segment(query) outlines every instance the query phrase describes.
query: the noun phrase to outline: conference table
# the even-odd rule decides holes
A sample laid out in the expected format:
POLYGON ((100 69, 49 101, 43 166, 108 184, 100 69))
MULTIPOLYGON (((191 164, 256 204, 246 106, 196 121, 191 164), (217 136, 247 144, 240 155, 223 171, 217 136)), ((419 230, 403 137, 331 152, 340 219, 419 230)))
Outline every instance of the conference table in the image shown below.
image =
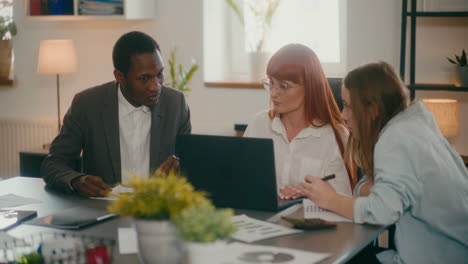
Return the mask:
MULTIPOLYGON (((337 223, 337 228, 309 231, 267 239, 252 243, 258 245, 264 245, 289 248, 308 251, 327 253, 332 255, 319 263, 345 263, 378 237, 387 228, 382 226, 347 223, 337 223)), ((0 181, 0 195, 13 194, 38 200, 42 202, 15 207, 18 210, 37 210, 37 217, 44 217, 72 207, 85 207, 103 209, 107 207, 112 201, 83 198, 76 195, 68 195, 49 190, 41 178, 15 177, 0 181)), ((96 236, 115 240, 116 244, 112 249, 113 263, 138 263, 138 258, 136 254, 119 254, 117 228, 132 226, 132 217, 119 217, 108 221, 82 229, 78 233, 83 235, 96 236)), ((7 233, 12 236, 20 238, 46 232, 70 232, 57 229, 24 224, 11 228, 7 233)), ((245 214, 255 219, 264 220, 270 219, 276 213, 270 212, 247 210, 235 210, 236 214, 245 214)), ((298 208, 296 215, 301 213, 298 208)))

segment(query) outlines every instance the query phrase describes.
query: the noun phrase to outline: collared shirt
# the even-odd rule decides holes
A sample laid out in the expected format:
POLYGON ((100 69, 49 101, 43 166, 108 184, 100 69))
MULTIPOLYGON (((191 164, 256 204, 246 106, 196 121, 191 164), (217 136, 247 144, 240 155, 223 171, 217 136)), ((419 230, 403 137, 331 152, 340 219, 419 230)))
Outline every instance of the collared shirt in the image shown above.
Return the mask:
POLYGON ((391 119, 382 130, 375 146, 374 155, 375 176, 374 183, 369 196, 357 198, 354 205, 354 222, 361 223, 382 224, 387 225, 395 223, 395 244, 397 252, 387 251, 378 255, 382 263, 465 263, 468 259, 468 173, 460 156, 450 145, 440 132, 433 117, 419 101, 391 119))
POLYGON ((119 84, 118 95, 119 125, 120 145, 121 168, 122 178, 122 183, 127 183, 130 175, 137 175, 141 177, 148 177, 150 166, 150 140, 151 118, 151 109, 146 106, 135 107, 123 96, 119 84))
MULTIPOLYGON (((256 116, 249 124, 245 132, 244 136, 248 137, 267 138, 273 139, 277 182, 277 187, 282 188, 288 185, 294 185, 306 182, 304 179, 306 175, 321 177, 331 174, 335 174, 336 178, 329 181, 336 191, 345 195, 351 196, 351 189, 348 174, 337 142, 332 128, 329 124, 319 128, 311 126, 304 129, 289 142, 287 138, 286 130, 278 115, 272 121, 268 115, 268 111, 263 111, 256 116)), ((342 137, 347 139, 347 134, 342 137)))

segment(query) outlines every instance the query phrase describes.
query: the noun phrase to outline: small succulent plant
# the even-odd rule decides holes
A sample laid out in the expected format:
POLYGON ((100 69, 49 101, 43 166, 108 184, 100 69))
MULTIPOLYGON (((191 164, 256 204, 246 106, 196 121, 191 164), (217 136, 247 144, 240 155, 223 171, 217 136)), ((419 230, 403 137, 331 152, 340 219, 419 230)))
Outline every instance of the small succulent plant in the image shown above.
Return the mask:
POLYGON ((455 60, 453 59, 447 58, 450 63, 457 65, 461 67, 468 67, 468 65, 466 53, 464 49, 463 48, 461 56, 455 55, 455 60))

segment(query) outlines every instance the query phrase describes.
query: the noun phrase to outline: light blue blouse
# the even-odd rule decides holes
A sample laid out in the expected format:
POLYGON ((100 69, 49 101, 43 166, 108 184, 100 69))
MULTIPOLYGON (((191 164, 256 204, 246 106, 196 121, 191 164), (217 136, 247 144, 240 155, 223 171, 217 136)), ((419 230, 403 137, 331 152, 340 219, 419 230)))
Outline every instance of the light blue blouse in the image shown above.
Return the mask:
MULTIPOLYGON (((395 223, 396 227, 395 236, 395 245, 397 250, 392 256, 388 252, 384 253, 385 259, 378 257, 386 263, 468 263, 468 173, 462 159, 441 134, 432 115, 428 112, 420 101, 397 115, 382 129, 374 151, 375 180, 369 196, 357 198, 354 207, 354 222, 361 223, 382 224, 387 225, 395 223)), ((363 181, 369 180, 364 177, 363 181)))

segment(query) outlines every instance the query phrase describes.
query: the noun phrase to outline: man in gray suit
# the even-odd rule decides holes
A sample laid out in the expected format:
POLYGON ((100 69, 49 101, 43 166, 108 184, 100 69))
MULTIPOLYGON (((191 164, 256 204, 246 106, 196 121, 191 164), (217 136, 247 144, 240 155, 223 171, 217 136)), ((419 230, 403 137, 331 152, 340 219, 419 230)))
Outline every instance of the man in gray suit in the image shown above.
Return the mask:
MULTIPOLYGON (((114 76, 116 80, 83 91, 75 95, 70 108, 64 118, 64 124, 59 134, 52 142, 49 155, 43 162, 41 173, 48 187, 66 193, 77 193, 83 196, 104 196, 114 184, 124 181, 122 174, 130 173, 145 176, 156 169, 169 157, 174 153, 176 134, 191 133, 190 113, 183 94, 175 89, 163 86, 164 78, 164 65, 159 47, 155 40, 142 32, 130 32, 120 37, 113 49, 114 76), (73 161, 80 158, 82 154, 82 168, 79 172, 73 168, 73 161)), ((174 162, 169 158, 165 164, 170 164, 174 162)))

